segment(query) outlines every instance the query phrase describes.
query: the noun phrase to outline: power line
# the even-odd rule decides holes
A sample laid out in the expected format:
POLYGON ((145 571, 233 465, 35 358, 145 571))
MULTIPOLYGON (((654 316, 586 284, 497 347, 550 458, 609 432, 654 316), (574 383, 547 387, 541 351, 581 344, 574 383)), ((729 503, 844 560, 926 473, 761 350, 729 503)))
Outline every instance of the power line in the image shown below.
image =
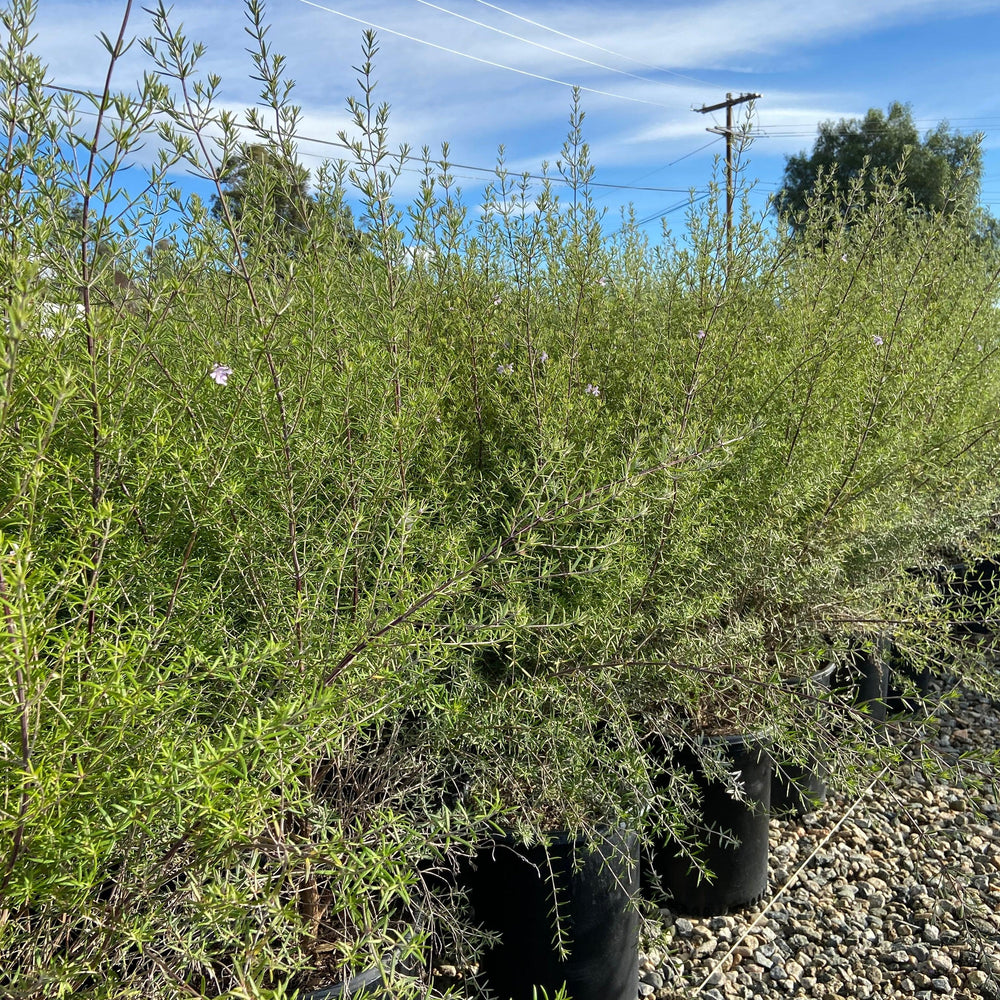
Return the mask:
POLYGON ((656 107, 666 110, 676 110, 667 105, 645 99, 619 94, 581 85, 510 66, 454 49, 389 28, 382 26, 370 21, 350 15, 319 3, 314 0, 299 0, 299 2, 323 11, 401 38, 431 47, 440 51, 459 56, 482 64, 520 74, 531 78, 598 95, 656 107))
MULTIPOLYGON (((489 167, 439 160, 425 161, 423 156, 411 153, 401 156, 406 162, 427 163, 438 167, 473 172, 497 177, 497 165, 489 167)), ((654 193, 686 193, 690 188, 650 186, 591 181, 587 185, 596 188, 654 193)), ((353 147, 348 143, 295 133, 286 133, 284 137, 299 142, 306 142, 353 152, 353 147)), ((511 171, 511 176, 568 185, 574 182, 557 175, 536 174, 527 172, 511 171)), ((43 84, 44 89, 73 94, 95 100, 101 99, 95 92, 51 84, 43 84)), ((235 121, 234 126, 244 131, 258 131, 250 126, 235 121)), ((670 166, 696 153, 701 149, 685 154, 665 167, 670 166)), ((97 112, 75 109, 75 113, 97 117, 97 112)), ((322 154, 300 149, 301 155, 318 157, 322 154)), ((424 173, 423 171, 410 168, 408 172, 424 173)), ((350 162, 342 158, 338 158, 343 162, 350 162)), ((665 168, 657 168, 656 172, 665 168)))
POLYGON ((428 0, 416 0, 417 3, 475 25, 554 54, 578 61, 594 67, 644 82, 662 86, 662 82, 597 62, 548 46, 525 37, 511 33, 481 21, 476 20, 433 3, 428 0))
MULTIPOLYGON (((936 118, 932 117, 910 119, 915 124, 969 122, 989 121, 1000 122, 1000 115, 987 115, 985 116, 968 116, 936 118)), ((785 122, 761 125, 761 127, 768 128, 796 130, 815 127, 815 122, 807 121, 803 122, 785 122)), ((856 116, 852 118, 841 118, 840 121, 849 123, 863 123, 865 119, 861 116, 856 116)), ((833 119, 825 119, 829 121, 833 119)))
MULTIPOLYGON (((753 138, 777 139, 786 138, 815 138, 819 136, 816 129, 809 131, 767 131, 754 129, 753 138)), ((866 130, 859 135, 871 137, 890 135, 894 133, 890 130, 866 130)), ((1000 131, 1000 126, 977 129, 978 133, 986 134, 1000 131)), ((831 134, 842 136, 850 134, 846 131, 838 131, 831 134)))
POLYGON ((715 86, 709 82, 664 67, 651 65, 635 58, 580 38, 543 24, 509 10, 483 0, 473 1, 523 22, 550 32, 559 36, 616 57, 630 61, 656 72, 663 72, 677 77, 708 86, 715 86))
MULTIPOLYGON (((681 193, 690 189, 675 187, 651 187, 605 182, 590 181, 588 186, 617 190, 625 190, 658 193, 681 193)), ((451 169, 465 170, 497 176, 497 166, 488 167, 447 161, 430 160, 430 163, 451 169)), ((291 133, 287 137, 299 142, 306 141, 347 150, 353 152, 353 147, 343 142, 312 137, 291 133)), ((510 171, 511 176, 555 183, 570 184, 574 182, 557 175, 537 174, 519 171, 510 171)), ((425 162, 423 157, 415 154, 408 154, 402 158, 411 162, 425 162)), ((248 130, 249 126, 240 125, 240 127, 248 130)))
MULTIPOLYGON (((682 161, 706 149, 720 141, 721 136, 717 136, 700 146, 667 163, 653 169, 634 179, 630 184, 634 184, 673 166, 682 161)), ((608 195, 602 195, 598 200, 604 199, 608 195)), ((636 188, 638 191, 643 189, 636 188)))
MULTIPOLYGON (((785 126, 764 124, 756 126, 754 132, 755 137, 772 138, 815 137, 826 122, 817 122, 811 125, 806 124, 785 126)), ((897 130, 893 127, 871 128, 864 127, 863 119, 846 120, 834 127, 826 129, 826 134, 835 135, 860 134, 866 136, 879 136, 895 134, 897 130)), ((1000 119, 996 124, 982 125, 974 131, 985 133, 1000 130, 1000 119)), ((988 122, 992 119, 968 118, 968 122, 988 122)))
MULTIPOLYGON (((637 222, 638 227, 665 217, 688 206, 694 206, 707 198, 710 193, 707 189, 643 186, 590 181, 587 186, 611 189, 655 193, 686 193, 687 197, 658 212, 645 217, 637 222)), ((298 142, 309 142, 350 151, 354 151, 348 143, 291 133, 286 136, 298 142)), ((443 168, 474 171, 496 176, 497 168, 455 163, 447 161, 429 161, 443 168)), ((720 140, 715 138, 642 176, 650 176, 704 150, 720 140)), ((99 100, 101 96, 94 92, 52 84, 41 84, 45 89, 82 96, 92 100, 99 100)), ((529 179, 559 183, 572 183, 562 177, 534 174, 524 172, 513 175, 529 179)), ((425 162, 423 157, 408 153, 402 158, 409 162, 425 162)), ((74 108, 76 113, 96 117, 98 113, 74 108)), ((258 131, 236 121, 235 126, 244 131, 258 131)), ((304 155, 316 157, 321 155, 307 151, 299 151, 304 155)), ((409 172, 424 173, 414 168, 405 168, 409 172)))
POLYGON ((677 202, 666 209, 648 216, 638 221, 636 225, 641 226, 660 219, 683 208, 697 204, 705 199, 709 196, 709 192, 706 191, 694 197, 689 197, 677 202))

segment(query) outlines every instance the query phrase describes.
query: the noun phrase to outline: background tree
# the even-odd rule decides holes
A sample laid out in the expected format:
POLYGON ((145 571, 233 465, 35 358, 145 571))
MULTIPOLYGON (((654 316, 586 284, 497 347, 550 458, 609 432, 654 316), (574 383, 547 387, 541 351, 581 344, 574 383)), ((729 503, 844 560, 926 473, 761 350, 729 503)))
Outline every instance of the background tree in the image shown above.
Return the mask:
POLYGON ((923 210, 951 212, 961 208, 974 212, 978 204, 982 171, 981 134, 964 134, 949 130, 947 122, 941 122, 921 139, 908 104, 894 102, 886 113, 872 107, 864 117, 823 122, 811 154, 801 153, 787 158, 782 185, 774 206, 779 216, 798 229, 798 220, 817 191, 837 201, 841 215, 866 207, 880 178, 898 173, 900 185, 912 198, 913 206, 923 210))
POLYGON ((258 242, 262 239, 276 240, 290 249, 300 249, 322 230, 329 232, 329 223, 351 249, 361 249, 362 239, 355 227, 350 207, 344 202, 342 187, 338 184, 332 194, 324 182, 322 170, 318 192, 310 192, 310 174, 308 170, 273 147, 257 144, 245 144, 223 166, 221 173, 222 195, 213 197, 211 214, 221 221, 226 221, 226 207, 234 225, 248 242, 258 242))
POLYGON ((227 207, 233 222, 240 227, 251 222, 264 229, 287 233, 307 233, 313 201, 309 193, 309 171, 299 164, 282 157, 276 149, 260 144, 244 144, 221 168, 223 195, 213 197, 212 213, 217 219, 225 220, 227 207))

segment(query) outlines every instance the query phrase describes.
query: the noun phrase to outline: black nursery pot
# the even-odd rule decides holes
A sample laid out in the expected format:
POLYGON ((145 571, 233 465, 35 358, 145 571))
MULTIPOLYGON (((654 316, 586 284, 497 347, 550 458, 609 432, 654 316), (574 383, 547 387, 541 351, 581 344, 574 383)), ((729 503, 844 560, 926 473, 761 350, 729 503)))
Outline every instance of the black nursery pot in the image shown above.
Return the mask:
POLYGON ((771 794, 771 813, 776 816, 794 816, 800 818, 819 809, 825 801, 829 790, 827 780, 829 776, 829 769, 823 762, 811 756, 805 764, 790 763, 786 764, 775 763, 774 767, 771 794))
POLYGON ((858 707, 865 707, 873 720, 884 721, 886 717, 886 699, 888 688, 889 671, 886 653, 888 644, 880 640, 872 651, 859 644, 850 649, 844 659, 836 668, 833 675, 833 687, 850 698, 858 707))
POLYGON ((952 594, 956 597, 965 619, 964 624, 970 632, 989 632, 995 627, 992 618, 992 614, 1000 584, 1000 563, 995 557, 979 559, 971 565, 962 565, 953 578, 952 594))
MULTIPOLYGON (((369 968, 343 982, 298 994, 298 1000, 348 1000, 355 997, 366 997, 370 1000, 387 1000, 394 995, 394 985, 400 978, 415 977, 419 972, 419 960, 408 957, 404 958, 405 945, 385 955, 378 967, 369 968)), ((408 937, 407 944, 417 932, 415 929, 408 937)))
MULTIPOLYGON (((780 753, 775 753, 771 790, 770 806, 772 815, 790 815, 801 817, 815 810, 825 801, 828 791, 829 767, 815 756, 810 756, 805 763, 782 762, 780 753)), ((835 665, 830 664, 809 677, 786 681, 785 686, 793 690, 801 689, 809 696, 820 698, 829 693, 835 665)))
POLYGON ((760 738, 734 735, 706 738, 706 742, 721 746, 744 788, 745 801, 736 800, 723 782, 706 778, 695 751, 688 747, 675 748, 673 763, 690 771, 700 791, 703 827, 695 831, 705 843, 702 858, 714 877, 711 881, 701 877, 671 838, 654 839, 649 854, 649 871, 644 873, 644 888, 656 901, 665 903, 672 911, 697 916, 721 915, 759 901, 767 891, 769 814, 772 777, 772 760, 760 738))
MULTIPOLYGON (((783 763, 780 754, 776 752, 771 782, 771 815, 789 815, 801 817, 816 810, 824 802, 828 791, 827 782, 830 772, 825 763, 815 756, 810 756, 805 763, 783 763)), ((800 690, 809 697, 820 699, 829 694, 835 666, 832 662, 811 676, 785 681, 785 686, 793 691, 800 690)), ((817 710, 822 710, 826 705, 817 705, 817 710)))
POLYGON ((945 563, 929 569, 913 569, 908 571, 915 575, 930 575, 941 592, 941 598, 954 617, 955 627, 960 634, 990 633, 996 626, 993 619, 997 596, 1000 591, 1000 558, 992 557, 978 560, 972 563, 945 563))
POLYGON ((904 654, 899 651, 895 644, 890 644, 888 653, 889 667, 889 681, 886 700, 887 711, 891 714, 910 714, 920 712, 930 691, 930 672, 927 666, 918 671, 904 654), (916 688, 916 696, 904 696, 904 683, 909 680, 916 688))
POLYGON ((593 839, 554 835, 547 845, 526 846, 512 839, 502 839, 481 848, 462 874, 474 916, 486 929, 500 934, 500 942, 480 957, 481 983, 500 1000, 532 1000, 543 988, 551 998, 564 985, 572 1000, 635 1000, 638 990, 639 912, 633 901, 638 892, 639 840, 636 832, 614 828, 593 839), (559 929, 568 945, 569 957, 561 958, 556 947, 554 914, 558 906, 559 929))

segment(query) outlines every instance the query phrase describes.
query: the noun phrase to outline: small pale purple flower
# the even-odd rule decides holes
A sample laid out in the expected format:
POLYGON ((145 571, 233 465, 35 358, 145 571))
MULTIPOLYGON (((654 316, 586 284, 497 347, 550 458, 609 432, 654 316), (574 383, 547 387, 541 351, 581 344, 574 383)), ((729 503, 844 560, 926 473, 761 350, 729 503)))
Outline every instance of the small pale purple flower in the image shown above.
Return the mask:
POLYGON ((696 335, 698 340, 704 340, 707 335, 706 331, 703 329, 699 329, 696 335))
POLYGON ((601 392, 600 387, 596 385, 588 383, 585 388, 585 392, 595 397, 599 397, 601 392))
POLYGON ((598 285, 602 287, 606 287, 608 283, 609 279, 605 276, 601 276, 597 281, 598 285))
POLYGON ((841 255, 841 261, 845 263, 848 263, 848 258, 846 254, 841 255))
POLYGON ((497 371, 498 375, 508 375, 513 373, 514 367, 513 363, 504 364, 504 363, 497 364, 497 371))
POLYGON ((216 364, 209 372, 210 377, 220 386, 226 386, 228 378, 233 374, 233 369, 226 365, 220 364, 216 364))
POLYGON ((549 360, 549 356, 546 351, 543 350, 538 357, 539 361, 543 364, 549 360))
POLYGON ((493 305, 496 306, 500 306, 502 301, 501 297, 497 296, 493 301, 493 305))
POLYGON ((882 337, 879 335, 873 335, 873 344, 877 347, 882 346, 884 342, 882 337))

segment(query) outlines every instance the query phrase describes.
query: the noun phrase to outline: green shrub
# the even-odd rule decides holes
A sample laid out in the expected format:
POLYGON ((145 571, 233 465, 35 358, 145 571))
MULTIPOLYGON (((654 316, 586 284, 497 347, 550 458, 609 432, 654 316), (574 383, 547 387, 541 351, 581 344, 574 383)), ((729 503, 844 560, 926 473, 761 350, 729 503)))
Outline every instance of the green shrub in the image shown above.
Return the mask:
MULTIPOLYGON (((768 711, 786 730, 805 723, 775 682, 853 635, 946 626, 948 612, 902 570, 969 543, 993 509, 998 400, 995 265, 952 218, 907 219, 887 188, 849 228, 818 224, 790 240, 744 210, 730 257, 715 202, 655 247, 631 224, 609 238, 588 187, 592 171, 576 101, 557 173, 536 187, 501 164, 480 216, 467 212, 446 162, 423 154, 424 189, 406 209, 393 203, 393 183, 409 153, 388 149, 388 114, 370 84, 375 38, 366 37, 351 168, 326 167, 295 231, 241 205, 275 205, 286 178, 299 182, 293 142, 297 119, 257 3, 247 3, 268 122, 253 110, 245 123, 260 150, 230 207, 225 183, 247 131, 213 104, 218 81, 199 75, 199 53, 157 8, 146 50, 158 70, 137 95, 98 94, 96 112, 120 120, 109 147, 84 141, 74 99, 54 103, 29 47, 30 3, 5 10, 2 295, 7 320, 0 411, 0 580, 4 794, 0 822, 0 985, 13 996, 276 996, 324 968, 341 974, 376 960, 397 937, 408 913, 430 904, 420 874, 497 824, 535 836, 552 826, 589 827, 635 812, 651 793, 641 740, 656 719, 683 736, 727 701, 732 724, 768 711), (143 196, 114 208, 124 156, 157 132, 167 145, 143 196), (169 187, 168 171, 182 163, 217 182, 215 214, 169 187), (360 205, 356 230, 345 223, 349 189, 360 205)), ((660 822, 678 826, 684 803, 658 802, 660 822)), ((990 683, 969 663, 969 682, 990 683)))

